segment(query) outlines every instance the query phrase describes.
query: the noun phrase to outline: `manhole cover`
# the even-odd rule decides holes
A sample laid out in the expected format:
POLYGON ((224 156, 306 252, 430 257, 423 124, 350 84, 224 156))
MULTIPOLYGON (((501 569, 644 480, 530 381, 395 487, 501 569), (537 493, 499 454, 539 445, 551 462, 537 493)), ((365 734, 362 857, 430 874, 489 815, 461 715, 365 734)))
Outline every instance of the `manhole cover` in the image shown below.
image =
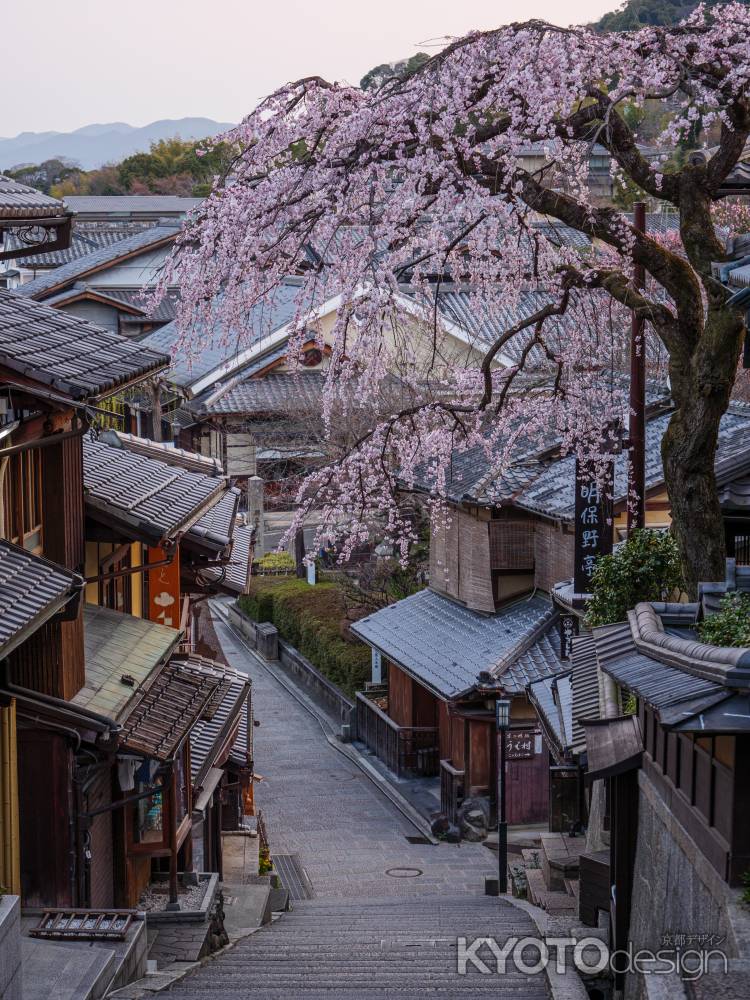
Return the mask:
POLYGON ((411 878, 420 876, 424 873, 421 869, 408 867, 395 867, 386 870, 386 874, 391 877, 398 878, 411 878))

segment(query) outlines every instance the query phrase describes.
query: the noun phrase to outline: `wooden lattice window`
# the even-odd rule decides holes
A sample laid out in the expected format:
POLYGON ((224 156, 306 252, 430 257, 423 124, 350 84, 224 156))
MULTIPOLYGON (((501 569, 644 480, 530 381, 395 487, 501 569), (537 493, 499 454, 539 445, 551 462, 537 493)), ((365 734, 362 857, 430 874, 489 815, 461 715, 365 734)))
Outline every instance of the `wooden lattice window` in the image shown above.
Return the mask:
POLYGON ((2 479, 3 499, 3 515, 2 534, 8 540, 22 546, 30 552, 39 555, 43 552, 42 473, 41 453, 39 449, 32 449, 9 456, 2 479))
POLYGON ((533 522, 517 520, 497 520, 489 522, 490 542, 490 561, 492 570, 534 570, 534 533, 533 522))

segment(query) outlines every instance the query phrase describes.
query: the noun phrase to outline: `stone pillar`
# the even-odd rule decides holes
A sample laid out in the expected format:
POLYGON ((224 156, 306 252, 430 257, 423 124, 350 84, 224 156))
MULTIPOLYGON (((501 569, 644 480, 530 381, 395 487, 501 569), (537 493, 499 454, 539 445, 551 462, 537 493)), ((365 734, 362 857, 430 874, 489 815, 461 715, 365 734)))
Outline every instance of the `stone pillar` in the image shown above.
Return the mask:
POLYGON ((278 644, 278 633, 276 628, 271 622, 263 622, 256 625, 257 652, 267 660, 277 660, 279 657, 278 644))
POLYGON ((21 1000, 22 994, 21 965, 21 922, 20 897, 4 894, 0 899, 0 996, 5 1000, 21 1000))
POLYGON ((248 524, 255 529, 255 555, 259 557, 265 553, 264 540, 264 480, 258 476, 252 476, 247 478, 247 500, 248 524))

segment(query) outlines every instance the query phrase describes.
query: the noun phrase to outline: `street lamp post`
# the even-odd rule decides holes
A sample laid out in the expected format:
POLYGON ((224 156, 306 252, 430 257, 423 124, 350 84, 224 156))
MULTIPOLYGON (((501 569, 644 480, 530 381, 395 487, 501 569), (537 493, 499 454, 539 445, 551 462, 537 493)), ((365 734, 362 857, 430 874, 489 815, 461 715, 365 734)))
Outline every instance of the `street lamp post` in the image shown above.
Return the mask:
POLYGON ((496 724, 499 744, 498 755, 498 895, 507 894, 507 853, 506 788, 505 772, 507 732, 510 724, 510 699, 496 699, 496 724))

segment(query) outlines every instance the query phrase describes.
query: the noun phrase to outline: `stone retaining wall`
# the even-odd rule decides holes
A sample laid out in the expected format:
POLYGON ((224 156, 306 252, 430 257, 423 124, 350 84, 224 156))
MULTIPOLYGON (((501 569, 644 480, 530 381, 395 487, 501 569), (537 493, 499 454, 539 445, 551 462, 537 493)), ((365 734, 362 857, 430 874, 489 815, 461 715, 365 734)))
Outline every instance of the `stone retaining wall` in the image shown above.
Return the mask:
MULTIPOLYGON (((705 946, 720 948, 731 959, 750 959, 750 913, 740 904, 738 891, 729 887, 718 875, 684 828, 668 809, 645 772, 641 771, 638 778, 640 787, 638 833, 631 914, 630 937, 634 950, 643 949, 654 951, 674 945, 666 941, 669 935, 715 935, 723 941, 705 946)), ((632 977, 626 983, 626 999, 631 1000, 653 995, 650 989, 665 986, 665 977, 632 977)), ((701 948, 700 943, 684 946, 701 948)))
MULTIPOLYGON (((279 657, 278 661, 286 673, 290 675, 297 685, 306 688, 315 701, 323 704, 329 713, 343 725, 350 725, 352 729, 351 736, 355 735, 353 731, 356 719, 355 704, 334 684, 290 644, 279 638, 278 643, 279 657)), ((229 620, 243 635, 254 650, 258 648, 257 623, 245 615, 238 606, 232 605, 229 609, 229 620)))
POLYGON ((21 954, 21 913, 19 896, 3 895, 0 898, 0 997, 4 1000, 22 1000, 21 954))

